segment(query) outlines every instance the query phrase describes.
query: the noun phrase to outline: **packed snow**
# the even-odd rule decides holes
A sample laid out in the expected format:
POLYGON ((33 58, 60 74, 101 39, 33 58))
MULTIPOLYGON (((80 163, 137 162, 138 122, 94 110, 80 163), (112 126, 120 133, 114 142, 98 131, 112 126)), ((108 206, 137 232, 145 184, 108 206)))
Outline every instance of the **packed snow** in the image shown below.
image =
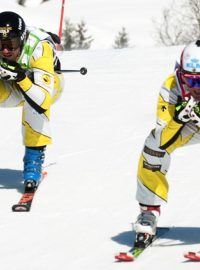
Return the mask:
MULTIPOLYGON (((29 213, 12 213, 11 208, 12 204, 17 202, 23 189, 22 174, 24 148, 21 137, 21 108, 0 109, 1 120, 0 145, 0 228, 1 233, 0 242, 1 246, 0 265, 1 270, 56 270, 82 270, 147 269, 197 269, 198 264, 189 262, 183 258, 183 253, 192 250, 196 251, 200 250, 199 175, 199 145, 190 146, 176 150, 172 155, 172 161, 168 176, 170 185, 169 202, 163 206, 158 226, 171 227, 170 231, 161 239, 148 249, 134 263, 116 263, 113 256, 116 252, 129 250, 132 244, 134 235, 132 225, 140 211, 135 199, 137 164, 144 140, 155 124, 156 105, 159 89, 164 79, 173 71, 175 62, 179 57, 182 47, 136 47, 120 50, 100 48, 92 50, 64 52, 60 55, 63 69, 78 69, 84 65, 88 70, 88 74, 84 76, 77 73, 65 73, 66 84, 61 98, 52 108, 52 133, 54 140, 53 145, 48 147, 46 154, 45 169, 49 174, 40 185, 29 213)), ((28 16, 29 9, 20 9, 14 4, 2 1, 4 9, 17 8, 28 16)), ((91 14, 90 5, 93 1, 85 0, 84 2, 91 14)), ((74 0, 74 5, 82 7, 82 1, 74 0)), ((130 1, 128 11, 136 6, 130 1)), ((31 19, 37 18, 37 14, 33 13, 31 19)), ((40 11, 34 4, 31 8, 40 11)), ((133 1, 138 5, 143 1, 133 1)), ((109 1, 101 1, 105 5, 109 1)), ((153 3, 162 1, 147 1, 153 3)))

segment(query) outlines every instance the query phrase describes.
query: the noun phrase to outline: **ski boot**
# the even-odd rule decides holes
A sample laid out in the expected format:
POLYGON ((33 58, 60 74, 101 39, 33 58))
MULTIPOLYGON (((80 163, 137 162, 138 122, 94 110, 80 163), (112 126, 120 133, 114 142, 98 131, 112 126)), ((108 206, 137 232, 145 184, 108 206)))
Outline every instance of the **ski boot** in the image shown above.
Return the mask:
POLYGON ((127 252, 120 252, 114 256, 117 261, 123 261, 127 262, 136 260, 148 246, 152 244, 152 242, 156 240, 157 237, 159 237, 169 229, 165 227, 162 234, 159 229, 158 234, 156 234, 156 230, 158 217, 160 214, 160 206, 150 206, 140 205, 141 212, 137 219, 136 223, 134 224, 135 234, 135 240, 132 248, 127 252))
POLYGON ((141 205, 140 207, 141 211, 140 215, 139 215, 135 224, 134 225, 135 230, 136 234, 135 247, 142 248, 142 249, 145 248, 152 243, 154 236, 155 238, 157 225, 158 218, 160 214, 160 206, 145 206, 141 205))
POLYGON ((36 189, 41 179, 42 175, 42 165, 44 161, 45 155, 44 153, 46 146, 42 146, 44 147, 26 147, 25 151, 25 155, 23 160, 24 162, 24 167, 23 176, 24 180, 25 190, 30 192, 36 189))

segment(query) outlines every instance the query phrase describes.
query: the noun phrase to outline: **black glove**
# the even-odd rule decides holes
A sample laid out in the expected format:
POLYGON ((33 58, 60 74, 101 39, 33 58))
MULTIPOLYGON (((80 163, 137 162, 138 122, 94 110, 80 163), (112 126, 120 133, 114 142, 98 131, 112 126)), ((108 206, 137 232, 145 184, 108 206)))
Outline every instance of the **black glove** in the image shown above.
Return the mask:
POLYGON ((2 58, 1 62, 0 60, 0 78, 4 80, 13 80, 18 82, 22 80, 26 77, 25 70, 22 69, 20 65, 16 62, 9 60, 5 58, 2 58))
POLYGON ((178 98, 176 106, 175 105, 174 119, 176 122, 184 124, 185 123, 189 121, 191 117, 191 112, 193 108, 196 104, 196 102, 193 97, 188 98, 183 100, 179 95, 178 98))
POLYGON ((57 44, 61 44, 61 42, 60 37, 56 34, 51 32, 47 32, 51 37, 53 41, 57 44))

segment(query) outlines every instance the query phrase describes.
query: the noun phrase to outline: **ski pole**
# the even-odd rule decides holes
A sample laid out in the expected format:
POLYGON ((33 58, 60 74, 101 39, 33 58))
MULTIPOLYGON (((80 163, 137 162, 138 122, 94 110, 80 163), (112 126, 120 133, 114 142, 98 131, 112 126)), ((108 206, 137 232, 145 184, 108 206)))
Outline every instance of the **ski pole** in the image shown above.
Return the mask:
POLYGON ((63 24, 64 12, 65 0, 62 0, 61 11, 60 21, 59 32, 59 38, 62 39, 62 33, 63 29, 62 28, 63 24))
MULTIPOLYGON (((58 35, 60 39, 61 42, 62 39, 63 25, 64 12, 65 0, 62 0, 61 11, 60 20, 59 31, 58 35)), ((57 44, 57 49, 60 50, 61 50, 61 44, 57 44)))
POLYGON ((62 69, 58 71, 65 73, 66 71, 66 73, 69 72, 78 72, 83 75, 86 75, 87 73, 87 69, 84 67, 81 68, 76 70, 77 69, 70 70, 66 69, 62 69))

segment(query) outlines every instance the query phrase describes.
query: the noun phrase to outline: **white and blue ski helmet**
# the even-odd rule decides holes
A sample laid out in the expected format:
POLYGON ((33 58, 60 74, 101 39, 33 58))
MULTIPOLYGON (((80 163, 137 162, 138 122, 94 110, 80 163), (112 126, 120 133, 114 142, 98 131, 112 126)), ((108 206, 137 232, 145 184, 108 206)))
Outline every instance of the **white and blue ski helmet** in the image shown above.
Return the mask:
POLYGON ((180 63, 181 69, 183 72, 187 73, 200 74, 200 40, 198 40, 196 41, 191 43, 185 47, 181 55, 180 63))

